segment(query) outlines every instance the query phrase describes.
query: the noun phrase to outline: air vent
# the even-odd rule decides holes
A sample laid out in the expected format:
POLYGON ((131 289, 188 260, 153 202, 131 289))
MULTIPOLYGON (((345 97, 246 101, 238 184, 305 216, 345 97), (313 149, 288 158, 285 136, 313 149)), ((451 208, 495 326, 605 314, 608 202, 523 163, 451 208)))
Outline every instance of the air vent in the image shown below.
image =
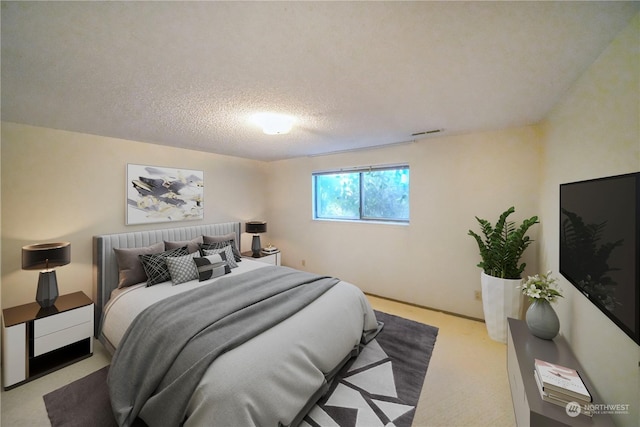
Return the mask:
POLYGON ((433 129, 435 130, 430 130, 419 132, 414 133, 410 136, 419 136, 432 134, 439 133, 444 131, 444 129, 433 129))

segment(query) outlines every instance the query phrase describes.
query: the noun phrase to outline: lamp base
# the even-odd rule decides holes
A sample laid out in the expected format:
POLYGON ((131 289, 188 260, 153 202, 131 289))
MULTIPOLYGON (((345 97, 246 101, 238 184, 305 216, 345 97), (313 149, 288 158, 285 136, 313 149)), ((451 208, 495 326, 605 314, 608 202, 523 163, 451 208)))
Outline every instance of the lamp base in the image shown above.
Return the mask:
POLYGON ((256 258, 260 258, 261 244, 259 235, 254 235, 252 239, 252 248, 251 246, 252 252, 252 256, 256 258))
POLYGON ((36 300, 41 307, 46 308, 53 306, 59 295, 55 270, 47 271, 40 272, 36 296, 36 300))

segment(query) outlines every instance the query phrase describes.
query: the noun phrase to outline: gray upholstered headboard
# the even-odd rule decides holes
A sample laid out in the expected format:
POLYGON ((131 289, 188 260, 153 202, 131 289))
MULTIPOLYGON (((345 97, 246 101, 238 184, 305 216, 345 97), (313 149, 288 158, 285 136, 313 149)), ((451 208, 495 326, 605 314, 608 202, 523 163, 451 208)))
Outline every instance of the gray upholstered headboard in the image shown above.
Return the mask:
POLYGON ((154 243, 165 241, 179 241, 190 240, 202 235, 213 236, 235 232, 237 237, 236 243, 240 252, 241 223, 237 222, 222 223, 199 225, 195 226, 124 233, 94 236, 94 261, 96 274, 97 294, 97 301, 95 301, 95 335, 98 336, 101 325, 103 307, 108 301, 113 290, 117 288, 119 277, 117 262, 113 248, 131 248, 148 246, 154 243))

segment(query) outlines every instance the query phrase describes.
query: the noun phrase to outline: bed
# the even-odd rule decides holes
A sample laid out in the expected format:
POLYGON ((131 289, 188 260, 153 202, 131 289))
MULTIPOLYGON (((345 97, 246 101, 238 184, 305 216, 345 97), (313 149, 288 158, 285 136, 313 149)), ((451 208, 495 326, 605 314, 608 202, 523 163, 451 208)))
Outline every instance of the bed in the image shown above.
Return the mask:
MULTIPOLYGON (((136 415, 149 425, 221 426, 240 425, 281 426, 298 425, 309 410, 328 388, 333 375, 379 331, 380 327, 364 294, 353 284, 239 257, 240 249, 239 238, 230 239, 231 246, 206 258, 227 257, 226 266, 234 263, 227 258, 234 258, 236 266, 217 277, 192 279, 176 284, 173 279, 148 286, 143 282, 122 286, 122 274, 118 265, 124 251, 143 251, 155 245, 181 247, 188 242, 193 245, 202 236, 216 240, 241 236, 241 223, 231 222, 188 227, 96 236, 94 240, 97 283, 96 323, 100 325, 97 335, 106 348, 114 354, 110 371, 109 384, 116 418, 121 425, 131 425, 136 415), (216 316, 235 304, 236 299, 226 300, 224 295, 233 293, 254 301, 238 303, 244 309, 227 315, 229 332, 211 332, 233 337, 228 348, 217 349, 217 341, 207 341, 206 350, 202 341, 175 332, 208 316, 216 316), (166 362, 156 357, 173 358, 175 353, 198 362, 178 374, 173 371, 186 362, 170 361, 166 373, 160 367, 166 362), (207 363, 187 393, 176 384, 196 371, 192 366, 207 363), (282 308, 264 296, 273 286, 275 295, 285 295, 286 304, 299 307, 282 308), (282 291, 280 281, 291 281, 291 290, 282 291), (132 408, 130 412, 122 414, 123 401, 132 408), (293 297, 287 293, 299 290, 306 295, 293 297), (126 383, 135 381, 135 397, 126 383), (252 310, 248 317, 233 317, 252 310), (163 345, 166 350, 154 349, 153 345, 163 345), (190 355, 182 346, 192 346, 190 355), (256 329, 244 338, 244 331, 256 329), (178 343, 165 344, 169 340, 178 339, 178 343), (193 316, 191 320, 183 320, 182 316, 193 316), (299 303, 289 302, 302 298, 299 303), (210 353, 212 362, 207 362, 210 353)), ((223 321, 215 318, 212 323, 218 324, 223 321)))

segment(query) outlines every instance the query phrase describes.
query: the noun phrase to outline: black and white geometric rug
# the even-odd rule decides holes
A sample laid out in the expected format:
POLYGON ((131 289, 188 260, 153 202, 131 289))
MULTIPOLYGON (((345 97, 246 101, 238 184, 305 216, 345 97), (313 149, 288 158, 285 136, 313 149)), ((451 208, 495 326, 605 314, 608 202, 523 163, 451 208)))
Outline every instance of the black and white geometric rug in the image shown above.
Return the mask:
MULTIPOLYGON (((352 362, 348 363, 337 376, 328 393, 323 397, 302 422, 302 427, 337 426, 343 427, 410 426, 412 421, 438 331, 437 328, 376 311, 377 318, 386 324, 375 340, 371 341, 352 362)), ((55 427, 113 427, 117 424, 112 414, 106 382, 108 366, 43 396, 51 425, 55 427)), ((143 422, 137 419, 139 426, 145 426, 143 422)))
POLYGON ((411 426, 415 411, 438 332, 437 328, 399 317, 376 311, 376 317, 386 325, 378 336, 365 347, 354 361, 345 366, 328 392, 309 413, 301 425, 307 427, 392 427, 411 426))

